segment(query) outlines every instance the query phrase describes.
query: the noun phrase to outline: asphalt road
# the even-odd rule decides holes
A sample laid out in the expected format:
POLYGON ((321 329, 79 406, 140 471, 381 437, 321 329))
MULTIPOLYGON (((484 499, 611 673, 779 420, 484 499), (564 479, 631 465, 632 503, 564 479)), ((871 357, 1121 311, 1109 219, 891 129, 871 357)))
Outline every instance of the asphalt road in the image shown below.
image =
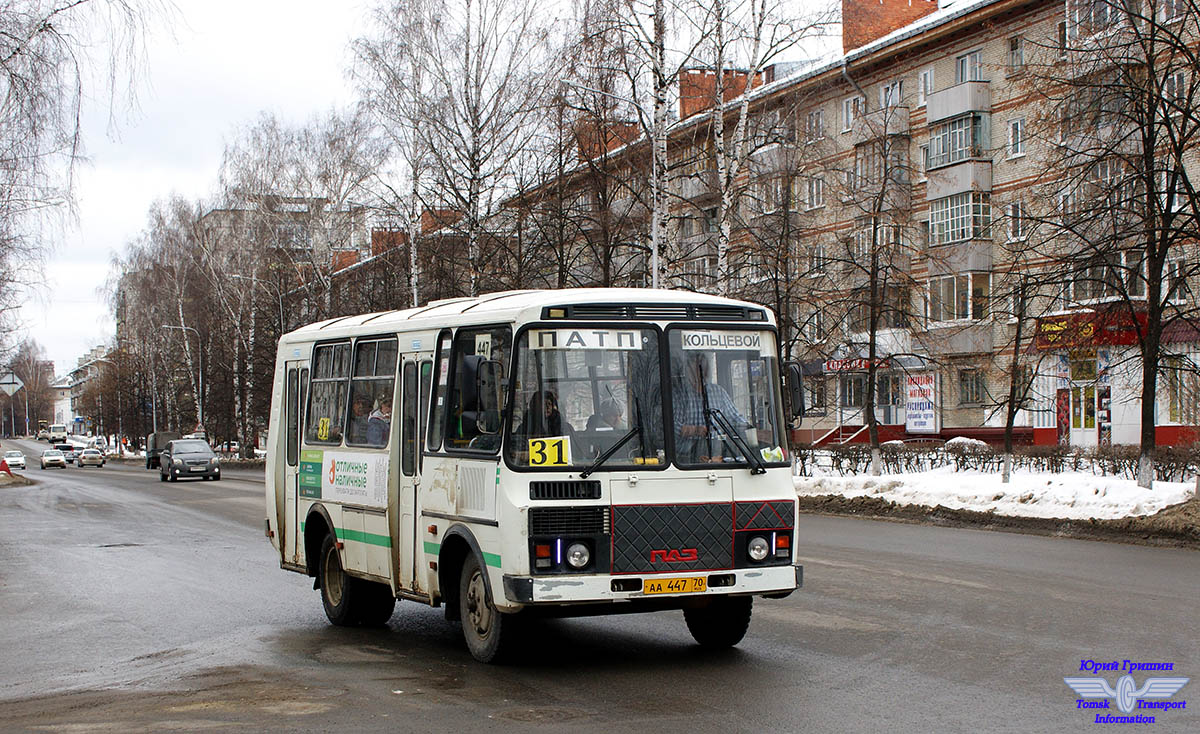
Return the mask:
MULTIPOLYGON (((20 443, 30 457, 35 487, 0 487, 0 728, 4 732, 318 731, 645 731, 666 732, 1091 731, 1096 711, 1079 710, 1062 677, 1080 675, 1081 660, 1173 663, 1172 673, 1133 673, 1139 687, 1148 675, 1200 676, 1200 556, 1192 551, 812 516, 802 516, 797 554, 805 565, 805 588, 784 601, 757 601, 749 635, 736 650, 705 654, 693 644, 679 613, 553 621, 531 633, 528 652, 511 667, 475 664, 441 610, 401 601, 387 630, 348 630, 328 626, 310 579, 280 570, 262 531, 262 474, 230 472, 222 482, 159 483, 156 474, 134 466, 40 471, 35 456, 46 444, 20 443)), ((1153 731, 1199 731, 1200 717, 1190 708, 1154 713, 1153 731)), ((1200 703, 1200 679, 1195 679, 1171 700, 1200 703)), ((1114 687, 1121 672, 1102 673, 1114 687)))

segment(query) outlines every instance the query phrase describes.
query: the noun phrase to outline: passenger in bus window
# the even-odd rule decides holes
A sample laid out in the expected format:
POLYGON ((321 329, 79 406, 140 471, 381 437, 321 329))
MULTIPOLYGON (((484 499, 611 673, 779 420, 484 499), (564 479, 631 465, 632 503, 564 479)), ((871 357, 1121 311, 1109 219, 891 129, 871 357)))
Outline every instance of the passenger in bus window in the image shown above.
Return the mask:
POLYGON ((586 430, 590 431, 601 430, 612 430, 620 427, 622 414, 621 407, 617 401, 611 398, 607 398, 600 401, 598 412, 588 418, 586 430))
POLYGON ((374 447, 381 447, 386 445, 390 431, 390 426, 392 406, 392 395, 384 395, 380 397, 379 407, 370 414, 367 425, 367 445, 374 447))
POLYGON ((363 443, 367 436, 368 432, 369 416, 371 412, 370 398, 361 394, 356 396, 352 404, 352 413, 348 430, 348 439, 350 443, 363 443))
POLYGON ((535 393, 531 396, 527 410, 516 433, 527 438, 533 438, 572 435, 573 430, 569 422, 563 419, 559 410, 557 397, 553 391, 544 390, 535 393))

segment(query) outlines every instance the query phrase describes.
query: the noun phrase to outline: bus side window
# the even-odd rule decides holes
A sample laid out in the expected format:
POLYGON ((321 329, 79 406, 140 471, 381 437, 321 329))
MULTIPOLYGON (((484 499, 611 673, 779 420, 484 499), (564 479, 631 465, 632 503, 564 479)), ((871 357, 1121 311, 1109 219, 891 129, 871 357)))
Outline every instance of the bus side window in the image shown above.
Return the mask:
POLYGON ((495 453, 500 447, 499 423, 503 407, 484 399, 484 392, 496 390, 504 381, 503 367, 511 358, 511 329, 505 325, 459 330, 455 337, 449 392, 450 408, 445 437, 447 448, 495 453))
POLYGON ((417 396, 416 365, 412 362, 407 362, 403 365, 402 384, 402 411, 401 436, 402 446, 401 453, 402 471, 405 476, 412 476, 415 471, 415 466, 417 426, 417 396))
MULTIPOLYGON (((427 412, 429 404, 432 382, 432 375, 433 369, 431 360, 423 360, 420 364, 420 394, 418 404, 419 408, 417 432, 415 436, 424 436, 429 421, 427 412)), ((417 450, 417 474, 421 471, 423 464, 423 452, 417 450)))
POLYGON ((346 439, 346 444, 379 448, 387 446, 391 430, 391 416, 397 357, 397 339, 374 340, 358 340, 355 346, 354 372, 350 382, 350 400, 346 439))
POLYGON ((341 444, 343 434, 343 422, 346 412, 347 384, 350 372, 350 343, 346 342, 319 346, 314 349, 312 378, 309 394, 308 418, 305 436, 306 443, 327 444, 341 444))
POLYGON ((449 331, 445 331, 439 336, 437 356, 437 370, 436 391, 431 398, 429 410, 427 449, 431 451, 441 450, 447 409, 446 401, 449 381, 450 355, 452 342, 449 331))
POLYGON ((298 396, 299 390, 297 368, 288 368, 287 375, 285 405, 286 457, 287 466, 296 466, 298 460, 299 430, 299 413, 298 396))

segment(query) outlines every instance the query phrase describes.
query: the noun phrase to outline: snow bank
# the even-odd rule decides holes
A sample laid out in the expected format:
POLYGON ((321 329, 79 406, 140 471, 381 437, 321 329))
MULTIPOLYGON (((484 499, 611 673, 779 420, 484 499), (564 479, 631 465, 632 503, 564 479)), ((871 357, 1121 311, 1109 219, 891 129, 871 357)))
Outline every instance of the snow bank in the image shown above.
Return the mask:
POLYGON ((900 504, 937 506, 1027 517, 1080 519, 1109 519, 1153 514, 1167 506, 1185 501, 1195 495, 1195 482, 1155 482, 1153 491, 1139 488, 1135 481, 1080 472, 1040 473, 1013 470, 1010 484, 1003 484, 999 473, 960 471, 948 466, 922 473, 840 477, 798 477, 794 479, 797 495, 804 496, 833 494, 847 497, 872 496, 900 504))

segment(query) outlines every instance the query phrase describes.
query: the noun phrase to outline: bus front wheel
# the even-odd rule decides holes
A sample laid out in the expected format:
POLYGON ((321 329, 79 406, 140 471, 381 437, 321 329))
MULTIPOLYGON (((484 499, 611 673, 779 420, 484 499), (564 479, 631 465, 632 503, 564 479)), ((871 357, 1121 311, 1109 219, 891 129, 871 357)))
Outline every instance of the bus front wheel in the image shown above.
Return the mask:
POLYGON ((735 597, 725 596, 712 598, 706 606, 684 609, 685 621, 690 632, 697 643, 706 648, 714 649, 731 647, 738 644, 744 637, 747 632, 752 612, 753 596, 735 597))
POLYGON ((466 643, 470 652, 475 659, 484 663, 500 662, 510 655, 514 643, 516 620, 514 615, 500 612, 492 603, 487 587, 487 578, 475 554, 469 554, 464 563, 460 579, 459 593, 460 617, 466 643))

